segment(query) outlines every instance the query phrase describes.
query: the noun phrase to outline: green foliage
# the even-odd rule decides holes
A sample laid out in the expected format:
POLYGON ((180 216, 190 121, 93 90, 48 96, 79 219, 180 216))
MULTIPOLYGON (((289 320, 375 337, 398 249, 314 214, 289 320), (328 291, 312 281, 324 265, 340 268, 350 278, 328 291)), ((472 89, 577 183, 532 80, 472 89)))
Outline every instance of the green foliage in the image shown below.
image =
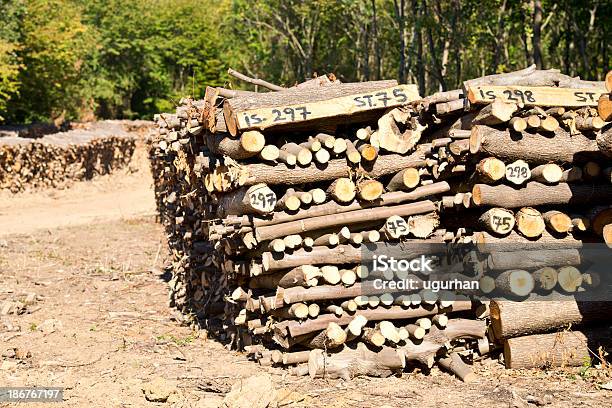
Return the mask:
POLYGON ((202 98, 206 85, 253 88, 226 76, 228 67, 287 86, 317 74, 334 72, 343 82, 395 78, 418 84, 423 94, 458 87, 464 79, 522 68, 536 61, 536 50, 540 50, 542 68, 558 68, 567 74, 600 80, 611 66, 610 32, 612 25, 612 3, 604 0, 535 0, 528 2, 516 0, 133 0, 5 0, 0 3, 0 117, 12 122, 26 122, 35 120, 105 118, 150 118, 155 112, 171 110, 182 96, 202 98), (535 5, 541 5, 542 19, 539 37, 534 18, 535 5))

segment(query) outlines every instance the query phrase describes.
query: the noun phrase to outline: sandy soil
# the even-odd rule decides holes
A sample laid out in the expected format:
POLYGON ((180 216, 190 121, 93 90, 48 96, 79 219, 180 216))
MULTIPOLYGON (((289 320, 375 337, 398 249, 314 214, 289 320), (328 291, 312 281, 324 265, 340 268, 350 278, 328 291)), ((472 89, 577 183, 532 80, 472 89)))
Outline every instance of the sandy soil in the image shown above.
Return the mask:
MULTIPOLYGON (((65 191, 22 195, 2 200, 0 223, 4 235, 0 242, 0 386, 58 386, 66 388, 64 402, 55 406, 86 407, 217 407, 234 384, 252 376, 270 376, 274 388, 287 394, 274 406, 307 407, 401 407, 405 406, 474 407, 598 407, 609 406, 610 391, 599 390, 597 385, 608 380, 606 370, 576 368, 564 370, 523 372, 503 369, 495 360, 477 364, 478 382, 466 384, 435 368, 428 375, 417 370, 397 378, 381 379, 367 378, 346 382, 341 380, 297 378, 278 368, 263 367, 207 338, 203 332, 194 332, 181 324, 180 316, 167 306, 166 282, 168 278, 162 271, 166 258, 164 232, 151 216, 140 215, 153 213, 153 200, 146 165, 135 172, 94 180, 65 191), (144 392, 165 394, 166 402, 150 402, 144 392)), ((46 404, 27 404, 31 406, 50 406, 46 404)))

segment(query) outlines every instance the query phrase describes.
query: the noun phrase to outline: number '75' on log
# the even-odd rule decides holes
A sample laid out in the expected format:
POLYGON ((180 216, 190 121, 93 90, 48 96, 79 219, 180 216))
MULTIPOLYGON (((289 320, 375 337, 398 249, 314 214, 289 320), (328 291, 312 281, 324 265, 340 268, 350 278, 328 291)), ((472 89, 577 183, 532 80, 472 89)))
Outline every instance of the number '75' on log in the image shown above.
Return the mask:
POLYGON ((242 109, 238 106, 232 106, 234 100, 228 100, 224 106, 224 114, 229 130, 242 131, 253 129, 265 129, 271 127, 336 117, 343 118, 362 112, 384 109, 407 104, 420 99, 419 93, 416 85, 397 85, 392 87, 387 87, 327 98, 322 95, 319 99, 315 94, 313 100, 301 103, 289 104, 281 104, 250 109, 242 109))
POLYGON ((545 87, 517 86, 468 86, 468 98, 471 104, 487 104, 492 103, 495 99, 500 99, 504 102, 518 104, 523 104, 527 106, 564 106, 568 107, 597 106, 600 95, 607 93, 605 88, 597 89, 588 89, 545 87))

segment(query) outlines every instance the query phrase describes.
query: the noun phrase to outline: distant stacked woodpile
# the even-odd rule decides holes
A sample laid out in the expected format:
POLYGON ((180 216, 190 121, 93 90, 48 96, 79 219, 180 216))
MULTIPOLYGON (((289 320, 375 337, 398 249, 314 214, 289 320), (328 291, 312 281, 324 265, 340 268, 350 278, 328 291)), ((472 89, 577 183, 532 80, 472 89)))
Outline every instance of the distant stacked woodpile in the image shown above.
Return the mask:
POLYGON ((607 92, 603 82, 590 82, 531 67, 525 70, 466 81, 464 88, 421 98, 414 85, 399 85, 394 81, 340 83, 330 74, 286 89, 233 72, 239 78, 270 89, 266 94, 208 87, 204 101, 182 100, 175 114, 158 114, 159 135, 151 151, 158 204, 174 259, 170 302, 191 315, 232 346, 246 349, 262 364, 290 365, 294 374, 350 378, 357 375, 387 376, 415 363, 430 367, 436 363, 468 381, 474 376, 466 363, 502 349, 508 367, 583 364, 570 353, 577 348, 575 338, 588 339, 588 346, 607 345, 605 320, 610 318, 609 281, 599 263, 581 251, 588 242, 600 250, 612 241, 612 193, 610 147, 612 130, 596 109, 607 92), (397 253, 409 260, 431 255, 436 267, 433 274, 387 272, 371 267, 371 254, 397 253), (587 327, 567 342, 549 344, 570 324, 587 327), (410 289, 377 286, 376 281, 416 281, 417 287, 410 289), (460 288, 443 285, 451 281, 467 283, 460 288), (589 294, 586 298, 576 298, 577 291, 589 294), (596 292, 604 297, 595 307, 596 292), (432 285, 437 278, 444 291, 432 285))
MULTIPOLYGON (((72 130, 40 136, 41 126, 35 126, 36 132, 28 128, 4 129, 0 138, 0 190, 4 189, 16 192, 45 187, 62 187, 74 181, 90 179, 97 175, 107 174, 126 165, 129 161, 135 148, 137 138, 135 133, 130 132, 122 121, 108 121, 80 126, 72 130), (35 137, 22 137, 26 135, 35 137)), ((136 123, 135 127, 142 128, 146 123, 136 123)))

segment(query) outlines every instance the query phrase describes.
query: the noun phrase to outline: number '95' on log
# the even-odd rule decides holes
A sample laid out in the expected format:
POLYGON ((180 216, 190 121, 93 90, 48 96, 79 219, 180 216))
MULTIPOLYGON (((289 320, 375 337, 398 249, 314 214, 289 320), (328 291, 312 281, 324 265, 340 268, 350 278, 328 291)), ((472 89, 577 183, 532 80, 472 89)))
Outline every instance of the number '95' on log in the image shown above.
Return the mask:
POLYGON ((488 104, 499 98, 506 103, 522 104, 528 106, 563 106, 568 107, 597 106, 600 95, 607 93, 605 89, 581 89, 549 87, 509 86, 476 86, 474 87, 468 87, 468 98, 471 103, 476 104, 488 104))

